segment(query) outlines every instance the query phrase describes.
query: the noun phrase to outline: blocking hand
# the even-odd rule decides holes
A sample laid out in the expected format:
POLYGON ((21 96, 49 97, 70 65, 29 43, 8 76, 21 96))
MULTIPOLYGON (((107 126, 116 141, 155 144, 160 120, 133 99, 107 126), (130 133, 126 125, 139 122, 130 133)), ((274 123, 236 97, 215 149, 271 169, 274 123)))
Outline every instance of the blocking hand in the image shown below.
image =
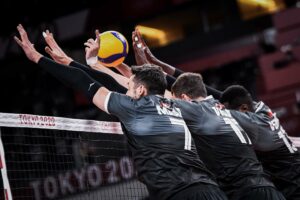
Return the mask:
POLYGON ((144 52, 146 44, 145 43, 138 30, 139 29, 134 29, 136 30, 132 32, 132 35, 133 47, 135 58, 137 65, 143 65, 141 64, 149 63, 144 52))
POLYGON ((46 42, 48 46, 45 47, 45 51, 51 56, 54 61, 61 64, 68 65, 73 61, 73 59, 67 56, 65 53, 60 47, 55 40, 52 33, 48 30, 47 29, 44 33, 43 31, 43 37, 44 37, 46 42))
POLYGON ((88 41, 83 44, 86 46, 85 50, 86 54, 86 60, 90 60, 89 59, 97 57, 100 46, 100 41, 99 30, 96 30, 95 32, 96 38, 95 40, 91 38, 87 40, 88 41))
POLYGON ((28 38, 27 32, 25 30, 21 24, 20 23, 17 27, 17 29, 20 35, 20 38, 19 38, 16 36, 14 36, 14 39, 21 48, 22 48, 28 59, 36 63, 39 61, 42 56, 34 47, 34 45, 32 44, 28 38))

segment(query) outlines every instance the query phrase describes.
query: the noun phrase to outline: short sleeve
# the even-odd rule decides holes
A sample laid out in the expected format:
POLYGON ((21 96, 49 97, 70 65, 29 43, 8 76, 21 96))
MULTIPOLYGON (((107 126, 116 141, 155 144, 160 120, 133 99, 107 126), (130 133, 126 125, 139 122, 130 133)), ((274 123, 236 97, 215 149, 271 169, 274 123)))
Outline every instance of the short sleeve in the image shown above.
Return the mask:
POLYGON ((135 113, 135 100, 130 97, 126 95, 114 92, 110 92, 106 97, 104 107, 105 105, 105 111, 110 114, 114 115, 120 119, 121 121, 127 119, 134 117, 135 113))

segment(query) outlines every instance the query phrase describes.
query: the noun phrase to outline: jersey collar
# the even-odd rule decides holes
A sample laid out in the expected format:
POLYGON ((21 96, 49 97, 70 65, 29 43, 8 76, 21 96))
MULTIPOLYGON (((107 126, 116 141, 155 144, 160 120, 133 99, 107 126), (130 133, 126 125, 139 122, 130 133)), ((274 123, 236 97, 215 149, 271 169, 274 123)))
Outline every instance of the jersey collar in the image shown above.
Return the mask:
POLYGON ((204 100, 214 99, 213 98, 213 97, 214 96, 211 95, 207 96, 204 100))

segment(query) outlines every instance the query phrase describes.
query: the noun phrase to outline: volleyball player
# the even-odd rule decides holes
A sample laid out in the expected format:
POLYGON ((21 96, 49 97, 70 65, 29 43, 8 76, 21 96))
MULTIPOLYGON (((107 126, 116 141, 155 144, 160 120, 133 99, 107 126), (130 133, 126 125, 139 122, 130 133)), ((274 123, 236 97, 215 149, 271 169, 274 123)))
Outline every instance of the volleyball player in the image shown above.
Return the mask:
MULTIPOLYGON (((252 140, 255 151, 259 160, 262 164, 265 172, 270 175, 272 181, 278 189, 287 199, 296 200, 300 199, 300 157, 299 153, 287 136, 278 119, 275 114, 273 114, 269 107, 262 102, 253 102, 251 96, 245 88, 234 86, 230 87, 223 93, 206 85, 207 92, 219 100, 222 96, 221 102, 229 109, 233 109, 244 112, 244 114, 237 112, 231 112, 233 116, 247 133, 252 140), (247 130, 251 130, 253 126, 258 126, 257 133, 247 130)), ((139 34, 135 35, 145 51, 139 51, 139 53, 144 53, 148 63, 154 63, 163 68, 165 72, 175 77, 177 77, 184 73, 184 72, 172 66, 157 59, 151 52, 139 34)))
POLYGON ((286 132, 280 124, 280 122, 275 113, 273 113, 269 107, 262 102, 253 102, 252 98, 248 91, 243 86, 235 85, 229 87, 224 91, 220 100, 222 102, 230 109, 238 110, 245 113, 249 118, 250 120, 245 121, 239 116, 242 115, 237 112, 232 113, 236 120, 243 126, 251 126, 254 124, 259 124, 259 127, 256 141, 254 146, 258 157, 262 164, 266 173, 268 173, 272 178, 272 180, 276 186, 284 195, 289 200, 300 200, 300 156, 299 152, 288 137, 286 132))
MULTIPOLYGON (((179 109, 175 107, 173 101, 163 98, 162 96, 166 88, 166 81, 163 73, 158 66, 145 65, 132 68, 133 76, 129 79, 127 95, 111 92, 100 83, 94 80, 87 74, 83 71, 77 68, 69 67, 56 63, 37 52, 29 40, 26 32, 20 24, 17 28, 20 34, 20 39, 15 37, 16 42, 21 46, 28 59, 36 63, 64 83, 70 85, 75 89, 84 92, 89 99, 100 109, 117 116, 120 120, 125 128, 129 146, 132 152, 134 163, 137 169, 139 180, 147 186, 151 199, 226 199, 225 195, 218 187, 214 180, 212 175, 206 168, 195 152, 193 141, 187 128, 183 120, 179 109)), ((95 42, 98 43, 98 34, 95 42)))
MULTIPOLYGON (((251 178, 241 179, 239 179, 239 183, 237 183, 241 185, 237 186, 238 185, 234 186, 234 182, 226 181, 224 180, 229 179, 228 177, 224 177, 224 175, 220 175, 220 179, 223 184, 222 187, 226 190, 230 197, 231 196, 235 196, 236 191, 238 187, 240 186, 244 187, 246 189, 257 187, 261 187, 262 186, 258 184, 256 185, 254 181, 251 186, 245 184, 242 180, 245 182, 251 178)), ((133 45, 135 52, 136 59, 137 63, 141 63, 145 62, 145 58, 143 54, 142 49, 137 47, 137 44, 135 40, 136 32, 133 32, 133 45)), ((237 135, 234 135, 232 130, 228 129, 228 123, 226 128, 226 126, 223 127, 223 129, 228 131, 226 132, 225 130, 225 137, 227 137, 227 143, 220 139, 220 142, 224 142, 223 147, 227 145, 227 146, 231 147, 228 145, 230 140, 233 145, 237 135)), ((254 162, 257 162, 256 158, 252 158, 251 159, 251 155, 249 161, 251 164, 251 161, 253 165, 249 164, 249 167, 236 172, 235 176, 241 176, 242 173, 243 175, 243 171, 247 171, 249 173, 255 174, 257 169, 251 171, 251 170, 248 169, 254 166, 255 166, 254 162)), ((239 161, 243 159, 247 159, 245 154, 241 153, 240 157, 236 158, 237 157, 232 157, 233 158, 227 160, 226 163, 231 163, 226 165, 228 166, 235 166, 237 169, 238 162, 236 161, 239 161)), ((235 153, 237 152, 233 150, 234 148, 236 150, 236 146, 241 146, 238 152, 242 152, 240 149, 248 150, 252 156, 253 157, 253 151, 249 146, 249 145, 242 144, 242 146, 239 142, 233 146, 232 147, 231 145, 232 149, 231 153, 235 153)), ((224 171, 228 171, 228 169, 224 169, 225 167, 224 168, 220 167, 216 172, 220 174, 224 171)), ((54 46, 50 43, 46 40, 49 46, 50 46, 54 49, 56 49, 60 47, 54 46)), ((223 126, 221 122, 221 124, 215 123, 219 125, 213 127, 223 126)), ((47 39, 51 39, 52 41, 54 39, 51 37, 47 39)), ((244 138, 248 136, 244 134, 244 138)), ((216 160, 224 160, 219 158, 216 160)), ((250 195, 250 200, 252 197, 250 193, 250 195)), ((241 129, 237 127, 236 127, 236 129, 241 129)), ((204 155, 208 155, 206 152, 204 155)), ((256 195, 258 193, 254 191, 256 195)), ((255 126, 252 126, 252 130, 253 128, 255 126)), ((226 157, 231 157, 229 156, 227 155, 226 157)), ((231 178, 232 180, 235 178, 231 178)), ((239 131, 243 132, 242 130, 239 131)), ((260 172, 262 171, 257 170, 260 172)), ((262 191, 257 190, 260 192, 262 191)), ((216 141, 215 144, 217 144, 216 141)), ((257 168, 260 169, 260 167, 257 168)), ((229 119, 232 120, 234 119, 229 119)), ((263 172, 262 175, 263 177, 263 172)))
MULTIPOLYGON (((125 94, 127 90, 127 85, 128 79, 120 75, 105 67, 100 64, 96 66, 98 68, 96 69, 92 68, 77 62, 70 57, 65 54, 65 53, 59 46, 55 40, 52 33, 48 30, 42 33, 45 40, 45 41, 48 46, 45 47, 45 51, 49 54, 54 61, 60 64, 73 67, 78 68, 84 71, 90 76, 97 81, 97 80, 101 80, 102 83, 110 90, 119 92, 125 94)), ((87 51, 86 53, 86 57, 89 58, 92 56, 90 55, 91 51, 87 51)), ((95 41, 91 43, 89 42, 90 48, 94 45, 95 45, 95 41)), ((99 34, 99 30, 96 30, 95 34, 99 34)), ((89 39, 86 43, 91 40, 93 39, 89 39)))
MULTIPOLYGON (((211 96, 207 96, 206 90, 200 74, 192 73, 184 73, 178 77, 172 88, 172 94, 176 97, 191 102, 187 104, 181 101, 176 101, 176 105, 180 108, 183 117, 194 139, 199 156, 207 166, 216 176, 219 184, 221 188, 227 195, 231 199, 267 200, 284 199, 281 193, 276 190, 273 184, 267 177, 252 148, 252 143, 245 131, 239 125, 226 108, 211 96)), ((251 131, 256 132, 256 128, 254 125, 251 131)))
MULTIPOLYGON (((227 195, 233 199, 241 199, 241 194, 245 196, 249 199, 255 198, 266 199, 276 199, 276 197, 271 196, 278 194, 272 189, 273 185, 265 177, 261 166, 257 160, 254 152, 251 146, 251 142, 248 137, 240 127, 236 124, 237 122, 230 116, 218 116, 211 107, 211 113, 201 110, 201 106, 193 105, 200 108, 199 114, 205 115, 200 119, 206 119, 200 123, 194 115, 190 114, 193 111, 187 111, 192 119, 188 119, 187 123, 198 124, 196 127, 192 127, 194 139, 196 137, 196 145, 201 156, 202 159, 204 159, 206 164, 215 172, 223 190, 226 191, 227 195), (206 141, 203 145, 200 141, 206 141), (211 148, 209 148, 204 144, 208 144, 211 148), (226 123, 222 118, 225 117, 226 123), (211 123, 206 123, 207 120, 211 123)), ((200 89, 194 85, 199 84, 199 77, 188 76, 192 79, 188 81, 181 81, 181 85, 176 83, 173 88, 179 93, 178 89, 183 88, 187 89, 191 88, 191 93, 197 94, 200 89)), ((133 44, 137 61, 137 63, 142 63, 146 59, 141 57, 141 49, 135 44, 133 44)), ((192 107, 184 106, 184 110, 188 108, 196 112, 198 110, 192 107)), ((226 113, 229 111, 219 108, 219 113, 226 113)), ((255 126, 252 126, 252 131, 256 131, 255 126)), ((51 47, 58 48, 48 43, 51 47)), ((203 91, 201 95, 206 96, 203 91)), ((133 34, 133 41, 134 39, 134 33, 133 34)), ((212 102, 217 103, 217 101, 212 102)))

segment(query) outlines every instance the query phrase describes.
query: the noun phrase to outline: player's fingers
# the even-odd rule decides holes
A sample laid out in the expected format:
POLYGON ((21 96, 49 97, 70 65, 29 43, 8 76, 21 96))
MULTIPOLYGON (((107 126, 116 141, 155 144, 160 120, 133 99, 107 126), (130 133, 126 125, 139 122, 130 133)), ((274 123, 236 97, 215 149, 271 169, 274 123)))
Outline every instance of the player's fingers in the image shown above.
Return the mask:
POLYGON ((18 24, 17 29, 19 32, 23 32, 24 30, 23 26, 20 24, 18 24))
POLYGON ((95 31, 95 39, 96 37, 95 42, 97 42, 97 44, 100 40, 100 32, 97 28, 95 31))
POLYGON ((45 39, 48 45, 52 48, 57 48, 58 46, 56 42, 52 36, 49 37, 49 34, 46 38, 45 36, 45 39))
POLYGON ((14 40, 16 41, 18 45, 22 47, 23 45, 21 40, 16 36, 14 36, 14 40))
POLYGON ((152 54, 149 54, 149 50, 150 52, 149 48, 144 46, 143 49, 143 51, 146 56, 150 56, 152 54))
POLYGON ((24 39, 28 39, 27 33, 24 28, 20 23, 17 27, 18 32, 19 31, 22 41, 24 39))
POLYGON ((94 39, 91 38, 86 41, 89 43, 94 43, 94 39))
POLYGON ((135 51, 139 51, 141 47, 141 43, 137 42, 135 42, 133 47, 135 51))
POLYGON ((95 42, 93 41, 88 41, 84 43, 86 47, 87 45, 91 46, 95 44, 95 42))
POLYGON ((146 44, 142 36, 141 35, 140 30, 139 32, 138 28, 136 28, 136 33, 139 40, 143 45, 144 46, 146 46, 146 44))
POLYGON ((139 41, 135 31, 134 31, 132 36, 133 46, 135 49, 137 47, 140 42, 139 41))
POLYGON ((99 29, 97 29, 96 28, 95 33, 96 38, 99 37, 100 33, 99 29))
POLYGON ((45 39, 46 41, 47 39, 47 35, 48 37, 47 30, 46 32, 44 31, 43 30, 42 35, 45 39))
POLYGON ((26 31, 25 33, 22 29, 19 28, 18 30, 20 35, 21 39, 26 39, 27 37, 26 31))
POLYGON ((132 31, 132 39, 134 42, 135 31, 132 31))
POLYGON ((144 50, 145 55, 149 57, 153 56, 152 55, 152 54, 149 48, 147 47, 145 47, 144 50))
POLYGON ((136 26, 135 31, 137 36, 140 41, 141 37, 141 36, 139 31, 137 27, 136 26))
POLYGON ((43 32, 43 36, 45 37, 45 40, 47 38, 50 42, 53 38, 53 36, 49 30, 48 29, 45 31, 45 35, 43 32))
POLYGON ((141 39, 141 35, 137 27, 135 30, 135 31, 138 38, 141 39))
POLYGON ((49 41, 50 41, 53 48, 55 47, 56 48, 60 49, 60 48, 55 39, 54 38, 52 33, 50 33, 51 35, 51 37, 49 37, 49 41))
POLYGON ((84 46, 88 47, 89 48, 90 48, 94 45, 92 44, 87 42, 83 44, 85 45, 84 46))
POLYGON ((49 33, 46 32, 48 31, 42 33, 42 34, 47 44, 52 48, 53 48, 53 41, 51 37, 49 37, 49 33))
POLYGON ((22 24, 19 24, 19 27, 24 30, 25 30, 22 24))
POLYGON ((140 34, 139 33, 137 27, 135 33, 136 34, 135 38, 134 38, 136 42, 137 40, 137 47, 139 48, 143 48, 144 46, 144 44, 143 39, 142 39, 140 34))
POLYGON ((53 56, 53 52, 51 48, 47 46, 45 48, 46 53, 47 53, 52 57, 53 56))
POLYGON ((94 46, 93 45, 88 43, 84 43, 84 46, 90 49, 91 48, 95 49, 94 48, 94 46))
POLYGON ((86 47, 85 50, 86 53, 89 49, 89 47, 86 47))
POLYGON ((139 42, 139 44, 138 42, 136 46, 140 49, 144 47, 143 46, 142 43, 139 42))
MULTIPOLYGON (((17 27, 17 29, 20 35, 20 39, 18 38, 20 42, 21 40, 22 46, 25 46, 22 44, 27 43, 31 43, 30 42, 29 40, 26 32, 21 24, 20 23, 17 27)), ((20 44, 19 42, 18 44, 20 44)))
POLYGON ((146 53, 147 52, 149 56, 153 56, 153 55, 150 49, 149 48, 148 46, 146 49, 146 53))
POLYGON ((132 40, 136 42, 140 41, 139 40, 138 36, 137 35, 136 31, 134 31, 132 35, 132 40))
POLYGON ((51 37, 49 38, 53 37, 53 34, 48 30, 50 29, 46 29, 45 34, 46 32, 47 37, 51 37))

